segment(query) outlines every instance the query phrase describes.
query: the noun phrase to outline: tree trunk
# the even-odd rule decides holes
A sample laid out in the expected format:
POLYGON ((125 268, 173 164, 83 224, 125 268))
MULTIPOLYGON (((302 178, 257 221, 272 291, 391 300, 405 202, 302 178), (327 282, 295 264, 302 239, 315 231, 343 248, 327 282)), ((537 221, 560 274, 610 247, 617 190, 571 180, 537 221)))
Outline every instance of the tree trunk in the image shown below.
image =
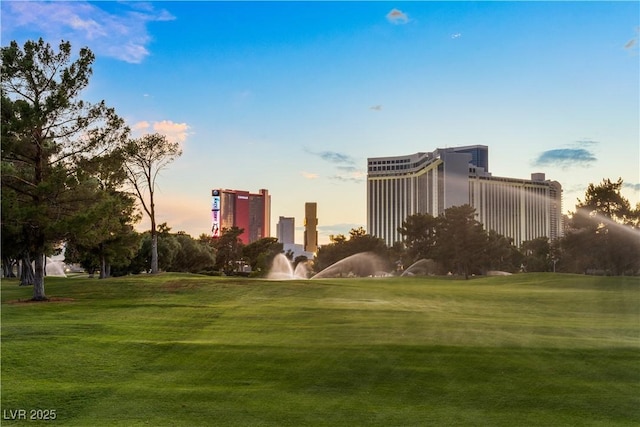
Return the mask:
POLYGON ((44 280, 44 272, 45 262, 44 264, 45 256, 44 251, 40 250, 35 252, 34 267, 33 297, 32 300, 37 301, 44 301, 49 299, 45 296, 44 280))
MULTIPOLYGON (((47 300, 44 288, 45 262, 45 238, 43 225, 39 225, 37 228, 34 241, 35 245, 34 258, 34 266, 33 301, 40 301, 47 300)), ((43 150, 45 140, 42 127, 36 129, 35 136, 36 142, 35 146, 36 152, 34 166, 34 184, 38 187, 44 180, 44 169, 46 165, 46 157, 43 150)), ((33 205, 39 211, 43 203, 40 196, 37 192, 33 197, 33 205)))
POLYGON ((154 274, 158 273, 158 241, 157 234, 154 229, 153 231, 152 229, 151 250, 151 273, 154 274))
POLYGON ((104 255, 101 255, 100 258, 100 268, 99 279, 103 279, 107 277, 106 266, 106 260, 104 255))
POLYGON ((24 254, 20 263, 20 286, 29 286, 33 285, 35 281, 34 272, 30 258, 28 252, 24 254))
POLYGON ((151 226, 151 274, 157 274, 159 270, 158 265, 158 242, 156 221, 155 214, 154 191, 152 182, 148 180, 148 186, 150 190, 150 213, 149 211, 151 226))
POLYGON ((3 257, 3 276, 6 278, 15 278, 16 276, 14 273, 13 269, 15 262, 15 260, 9 257, 3 257))

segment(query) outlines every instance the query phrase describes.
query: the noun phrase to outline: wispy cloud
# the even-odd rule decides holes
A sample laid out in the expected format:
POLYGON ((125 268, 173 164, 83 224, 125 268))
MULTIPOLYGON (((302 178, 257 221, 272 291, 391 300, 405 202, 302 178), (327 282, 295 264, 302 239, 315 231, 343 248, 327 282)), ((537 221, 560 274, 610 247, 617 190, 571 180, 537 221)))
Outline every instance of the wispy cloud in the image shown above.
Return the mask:
POLYGON ((567 169, 574 166, 586 167, 591 165, 598 160, 592 150, 596 146, 600 144, 600 142, 586 138, 583 138, 567 145, 563 148, 548 150, 541 153, 532 163, 535 166, 540 166, 559 167, 563 169, 567 169))
POLYGON ((567 194, 571 194, 584 195, 587 188, 588 188, 588 184, 583 183, 579 183, 570 185, 564 185, 563 183, 563 193, 567 194))
MULTIPOLYGON (((336 171, 333 176, 324 175, 330 180, 344 182, 363 182, 366 177, 365 173, 358 169, 356 165, 356 160, 350 155, 333 151, 327 151, 315 152, 305 148, 306 152, 315 156, 327 162, 332 163, 335 167, 336 171)), ((303 172, 304 177, 310 179, 314 179, 318 178, 318 175, 314 174, 305 175, 307 172, 303 172)))
POLYGON ((451 35, 451 38, 454 39, 460 38, 463 35, 460 33, 455 33, 451 35))
POLYGON ((338 166, 335 168, 343 172, 349 173, 353 173, 358 172, 358 168, 357 168, 354 166, 338 166))
POLYGON ((169 141, 176 142, 183 144, 186 140, 189 134, 190 127, 185 123, 178 123, 168 120, 165 120, 151 123, 146 121, 141 121, 136 123, 131 126, 134 135, 138 136, 145 133, 158 133, 166 136, 169 141))
POLYGON ((626 188, 630 189, 635 192, 639 192, 640 190, 640 183, 633 183, 623 182, 623 187, 626 188))
POLYGON ((169 120, 163 120, 165 121, 155 122, 153 126, 154 131, 162 134, 166 136, 170 140, 176 141, 182 143, 185 141, 188 135, 189 126, 185 123, 175 123, 169 120))
POLYGON ((350 156, 346 154, 335 152, 327 151, 318 153, 322 159, 332 163, 340 163, 353 164, 355 163, 354 159, 350 156))
POLYGON ((399 10, 394 8, 386 15, 387 20, 392 23, 395 24, 405 24, 409 22, 409 18, 407 14, 399 10))
POLYGON ((82 1, 62 2, 22 2, 1 2, 2 22, 3 26, 2 31, 3 38, 14 38, 13 32, 22 29, 39 33, 45 38, 51 40, 69 40, 74 47, 88 46, 97 55, 107 56, 131 63, 141 63, 150 53, 148 47, 152 40, 147 30, 148 22, 167 21, 175 19, 167 10, 156 10, 152 4, 140 2, 117 3, 118 13, 110 13, 101 8, 99 3, 90 3, 82 1))
POLYGON ((355 164, 355 160, 347 154, 331 151, 325 151, 317 152, 307 149, 305 149, 306 152, 313 155, 318 157, 328 162, 336 164, 346 164, 351 165, 355 164))
POLYGON ((299 173, 306 179, 312 180, 315 179, 319 178, 319 174, 303 171, 299 173))
POLYGON ((636 32, 635 36, 631 39, 624 45, 624 49, 631 53, 637 54, 638 50, 638 39, 640 31, 640 27, 636 27, 635 32, 636 32))
POLYGON ((137 135, 141 133, 148 132, 151 126, 149 122, 145 121, 141 121, 136 123, 131 126, 133 133, 137 135))
POLYGON ((600 142, 589 139, 582 139, 575 141, 573 144, 569 145, 574 148, 579 148, 590 147, 595 146, 599 144, 599 143, 600 142))
POLYGON ((535 166, 546 166, 566 168, 573 166, 580 166, 585 167, 591 165, 597 160, 593 153, 583 148, 564 148, 562 149, 558 149, 548 150, 540 154, 533 162, 535 166))
POLYGON ((366 228, 364 224, 346 223, 337 223, 339 224, 318 225, 317 230, 318 228, 319 233, 325 236, 342 234, 349 238, 349 233, 352 229, 356 229, 360 227, 366 228))
POLYGON ((347 168, 342 167, 338 168, 344 172, 331 176, 330 179, 335 181, 356 183, 360 183, 364 182, 366 178, 366 174, 364 172, 360 171, 355 168, 347 168))
POLYGON ((349 182, 357 183, 358 184, 362 183, 365 179, 364 175, 360 172, 353 172, 355 173, 347 174, 334 175, 328 178, 332 180, 332 181, 349 182))

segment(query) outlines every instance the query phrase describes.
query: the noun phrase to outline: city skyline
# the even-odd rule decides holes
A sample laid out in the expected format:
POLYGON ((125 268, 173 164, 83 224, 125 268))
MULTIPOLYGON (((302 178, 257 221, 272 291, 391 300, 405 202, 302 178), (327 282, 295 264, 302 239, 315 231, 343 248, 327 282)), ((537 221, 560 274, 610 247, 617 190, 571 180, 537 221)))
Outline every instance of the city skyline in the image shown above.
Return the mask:
POLYGON ((104 99, 131 126, 133 136, 155 131, 181 143, 184 154, 161 173, 157 195, 158 221, 196 237, 211 230, 211 188, 241 188, 253 192, 265 187, 271 195, 271 229, 274 234, 279 216, 296 218, 296 243, 301 243, 305 202, 317 202, 319 244, 327 243, 329 234, 348 234, 349 229, 366 225, 366 158, 426 152, 441 148, 480 144, 488 146, 492 175, 525 179, 538 171, 563 184, 563 212, 573 211, 589 184, 621 177, 626 183, 623 193, 634 205, 640 201, 639 92, 638 32, 640 7, 637 2, 135 2, 1 2, 2 45, 41 37, 56 47, 61 39, 71 41, 74 52, 87 45, 96 55, 91 81, 81 98, 94 102, 104 99))

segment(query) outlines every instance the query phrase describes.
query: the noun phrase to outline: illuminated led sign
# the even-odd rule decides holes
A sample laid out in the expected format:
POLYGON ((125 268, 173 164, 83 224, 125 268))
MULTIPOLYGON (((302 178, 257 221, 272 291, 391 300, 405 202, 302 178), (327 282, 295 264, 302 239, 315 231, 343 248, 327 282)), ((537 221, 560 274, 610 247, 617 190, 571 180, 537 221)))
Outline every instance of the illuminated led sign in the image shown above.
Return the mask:
POLYGON ((213 190, 212 193, 212 237, 216 238, 220 237, 220 209, 221 205, 220 190, 213 190))

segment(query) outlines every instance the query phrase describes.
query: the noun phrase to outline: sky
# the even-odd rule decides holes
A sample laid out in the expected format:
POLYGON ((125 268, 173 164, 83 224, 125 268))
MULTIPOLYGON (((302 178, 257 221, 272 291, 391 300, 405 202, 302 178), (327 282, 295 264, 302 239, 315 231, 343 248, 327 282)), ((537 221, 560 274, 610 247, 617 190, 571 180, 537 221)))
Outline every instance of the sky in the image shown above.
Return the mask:
POLYGON ((529 179, 531 173, 540 172, 563 185, 563 211, 572 212, 590 183, 599 184, 604 179, 624 179, 623 194, 634 204, 640 202, 640 64, 639 57, 640 3, 632 2, 137 2, 32 2, 3 0, 0 4, 2 46, 41 37, 55 46, 61 39, 70 41, 75 52, 86 45, 96 54, 91 81, 80 97, 93 103, 104 99, 124 119, 136 137, 156 131, 181 144, 184 153, 159 175, 157 193, 157 223, 167 222, 173 231, 184 231, 195 237, 211 231, 211 189, 269 190, 272 198, 271 227, 274 236, 279 215, 296 218, 296 243, 302 243, 305 201, 318 203, 319 241, 327 244, 330 235, 347 234, 352 227, 366 227, 366 163, 368 157, 397 156, 456 146, 481 144, 489 146, 489 170, 494 176, 529 179))

